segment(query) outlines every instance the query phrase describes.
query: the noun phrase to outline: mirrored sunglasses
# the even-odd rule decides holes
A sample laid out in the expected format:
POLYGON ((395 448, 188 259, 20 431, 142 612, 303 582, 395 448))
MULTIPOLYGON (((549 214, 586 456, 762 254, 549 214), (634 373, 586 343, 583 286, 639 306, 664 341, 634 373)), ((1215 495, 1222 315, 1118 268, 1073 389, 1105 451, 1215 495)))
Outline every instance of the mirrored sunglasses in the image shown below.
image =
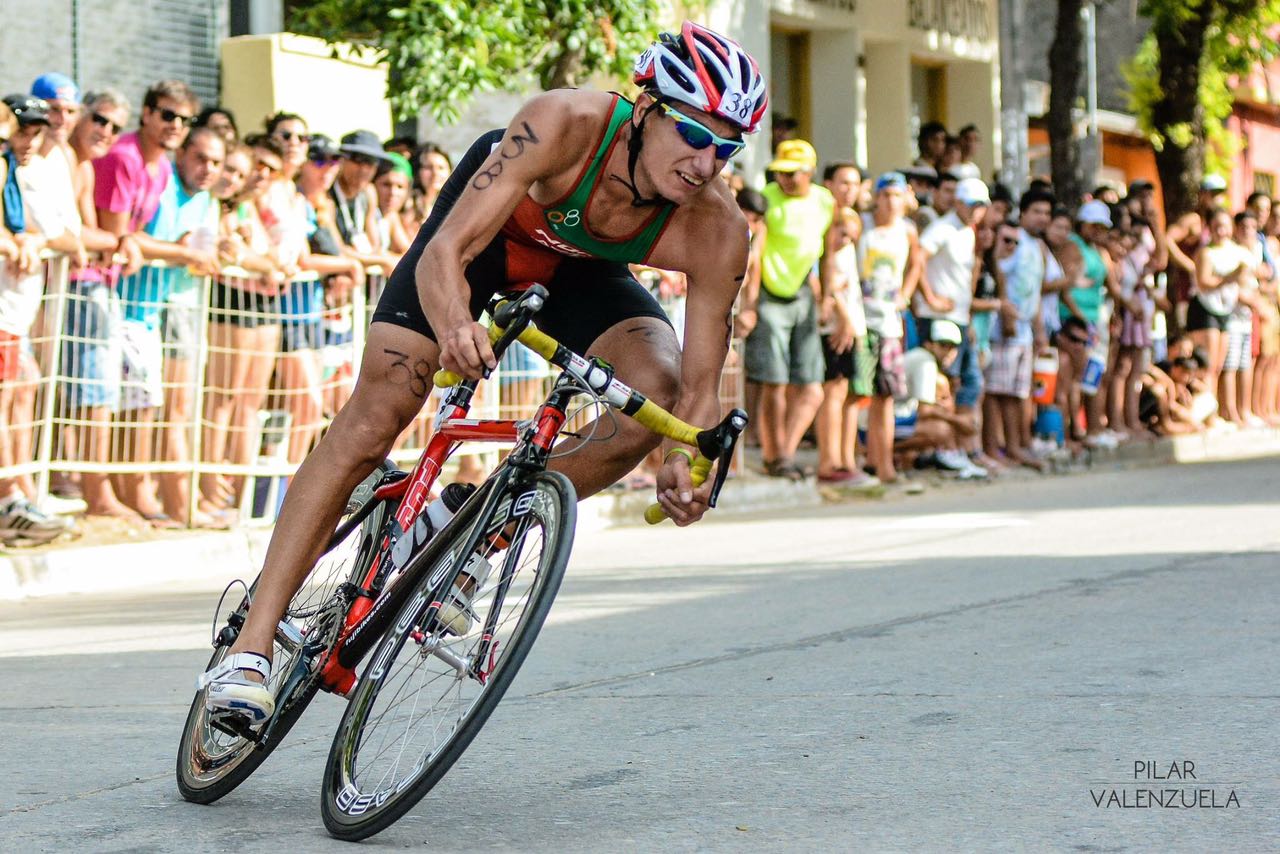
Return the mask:
POLYGON ((663 103, 662 107, 665 113, 675 121, 677 131, 685 142, 694 149, 701 150, 714 145, 716 158, 720 160, 728 160, 740 153, 745 147, 746 143, 742 140, 730 140, 719 136, 692 118, 663 103))

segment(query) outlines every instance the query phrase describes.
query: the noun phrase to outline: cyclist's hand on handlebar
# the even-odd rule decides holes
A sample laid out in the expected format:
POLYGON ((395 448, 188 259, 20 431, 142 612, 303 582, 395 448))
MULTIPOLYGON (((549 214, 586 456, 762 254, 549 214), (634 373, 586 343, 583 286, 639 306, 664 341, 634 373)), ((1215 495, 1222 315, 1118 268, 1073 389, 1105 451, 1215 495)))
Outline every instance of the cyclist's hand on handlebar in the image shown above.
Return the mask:
POLYGON ((470 322, 464 325, 453 328, 440 336, 440 359, 441 367, 469 379, 479 379, 483 377, 485 369, 493 370, 498 365, 490 344, 486 327, 476 322, 470 322))
POLYGON ((698 488, 692 486, 689 461, 682 454, 671 454, 664 463, 656 478, 658 503, 677 526, 685 527, 700 520, 709 507, 709 500, 713 482, 710 477, 698 488))

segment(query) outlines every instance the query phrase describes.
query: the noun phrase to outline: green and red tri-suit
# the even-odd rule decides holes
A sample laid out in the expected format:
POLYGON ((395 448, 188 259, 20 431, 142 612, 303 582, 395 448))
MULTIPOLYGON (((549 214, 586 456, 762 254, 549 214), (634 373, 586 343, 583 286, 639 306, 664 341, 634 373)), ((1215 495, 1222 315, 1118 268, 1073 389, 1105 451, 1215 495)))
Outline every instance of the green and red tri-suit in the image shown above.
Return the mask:
MULTIPOLYGON (((591 157, 586 161, 570 192, 545 207, 525 194, 497 235, 465 269, 471 288, 471 313, 477 319, 494 293, 533 281, 548 288, 548 302, 536 319, 538 326, 577 352, 586 352, 596 337, 615 324, 634 317, 650 316, 668 320, 655 298, 629 273, 628 263, 645 264, 673 215, 674 205, 660 205, 634 233, 618 239, 605 239, 592 232, 585 215, 602 178, 603 166, 619 141, 619 130, 631 119, 633 104, 615 94, 607 121, 600 131, 591 157)), ((430 215, 387 283, 372 321, 389 322, 436 339, 422 311, 414 273, 422 251, 489 155, 502 142, 504 130, 486 132, 474 143, 447 180, 430 215)))

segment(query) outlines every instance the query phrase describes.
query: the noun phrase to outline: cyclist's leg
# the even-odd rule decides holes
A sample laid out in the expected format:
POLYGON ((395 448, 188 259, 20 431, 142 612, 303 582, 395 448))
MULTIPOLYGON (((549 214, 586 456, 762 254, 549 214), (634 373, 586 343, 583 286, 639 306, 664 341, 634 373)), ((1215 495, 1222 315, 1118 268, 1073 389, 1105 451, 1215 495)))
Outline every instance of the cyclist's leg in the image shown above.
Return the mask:
MULTIPOLYGON (((679 391, 681 350, 675 331, 657 301, 630 274, 624 265, 577 260, 565 262, 548 286, 548 305, 535 320, 541 328, 575 351, 601 357, 614 367, 620 380, 669 410, 676 403, 679 391)), ((549 467, 562 472, 573 482, 580 499, 600 491, 627 475, 662 438, 620 413, 607 413, 596 431, 596 437, 610 437, 602 441, 589 441, 580 451, 555 458, 549 467)), ((556 452, 570 450, 576 440, 566 439, 556 452)), ((594 428, 588 426, 582 433, 589 436, 594 428)))
POLYGON ((391 323, 376 322, 371 325, 359 376, 351 397, 291 481, 269 545, 260 581, 247 620, 230 652, 250 651, 269 655, 276 627, 291 599, 322 552, 352 490, 383 460, 397 437, 419 412, 431 387, 431 376, 438 366, 438 346, 425 335, 391 323))
MULTIPOLYGON (((292 480, 273 533, 253 606, 231 652, 250 651, 269 655, 277 623, 322 550, 352 490, 387 454, 400 434, 418 413, 431 389, 431 376, 438 367, 439 351, 422 310, 416 278, 416 266, 424 248, 502 132, 496 130, 479 137, 451 175, 429 217, 387 283, 374 314, 359 376, 351 397, 292 480)), ((506 261, 502 239, 496 239, 467 267, 467 277, 472 286, 471 315, 477 318, 492 293, 505 281, 506 261)))
MULTIPOLYGON (((650 317, 637 317, 615 325, 597 338, 589 351, 613 365, 620 379, 662 407, 669 409, 675 406, 679 391, 680 347, 674 331, 668 322, 650 317)), ((599 492, 626 476, 661 441, 661 437, 627 417, 614 412, 616 433, 606 414, 604 423, 599 425, 597 436, 609 436, 607 440, 588 442, 582 450, 553 460, 549 468, 560 471, 570 478, 580 499, 599 492)), ((588 436, 593 428, 589 427, 582 432, 588 436)))

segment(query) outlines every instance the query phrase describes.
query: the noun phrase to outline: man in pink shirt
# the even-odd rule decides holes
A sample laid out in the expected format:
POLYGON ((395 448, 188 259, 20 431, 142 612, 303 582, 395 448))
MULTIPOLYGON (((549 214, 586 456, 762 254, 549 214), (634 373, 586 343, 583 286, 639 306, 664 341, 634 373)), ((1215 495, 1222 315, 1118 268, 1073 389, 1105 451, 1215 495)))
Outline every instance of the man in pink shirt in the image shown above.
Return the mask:
MULTIPOLYGON (((166 79, 151 86, 145 94, 138 132, 122 135, 106 156, 94 162, 96 180, 94 196, 99 226, 125 240, 144 229, 154 216, 165 188, 172 177, 170 154, 180 147, 199 108, 199 101, 187 84, 166 79)), ((177 525, 165 515, 156 495, 154 482, 147 473, 132 473, 121 476, 119 496, 128 505, 159 526, 177 525)), ((139 358, 133 360, 126 340, 124 346, 125 380, 145 381, 145 375, 160 369, 159 365, 144 364, 139 358)), ((123 443, 129 460, 144 465, 151 461, 149 442, 127 440, 123 443)), ((151 408, 121 414, 138 422, 155 417, 151 408)), ((125 304, 122 308, 125 319, 143 307, 125 304)), ((145 429, 128 431, 142 437, 150 434, 149 425, 137 424, 145 429)))

